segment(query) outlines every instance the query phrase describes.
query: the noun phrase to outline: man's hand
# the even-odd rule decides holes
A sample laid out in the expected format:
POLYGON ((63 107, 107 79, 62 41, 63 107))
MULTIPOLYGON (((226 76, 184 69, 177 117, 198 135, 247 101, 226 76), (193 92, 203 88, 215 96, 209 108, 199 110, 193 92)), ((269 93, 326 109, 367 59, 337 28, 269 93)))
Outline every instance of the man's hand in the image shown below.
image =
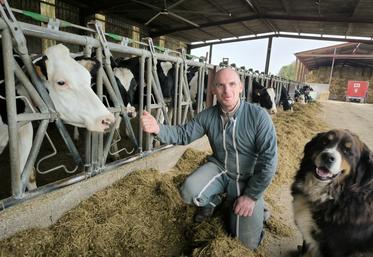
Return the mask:
POLYGON ((233 209, 235 214, 240 216, 247 217, 251 216, 255 207, 256 201, 247 196, 243 195, 236 199, 236 200, 233 206, 233 209))
POLYGON ((142 127, 144 131, 144 132, 158 134, 160 130, 159 126, 155 118, 149 113, 145 111, 144 110, 143 114, 140 119, 142 127))

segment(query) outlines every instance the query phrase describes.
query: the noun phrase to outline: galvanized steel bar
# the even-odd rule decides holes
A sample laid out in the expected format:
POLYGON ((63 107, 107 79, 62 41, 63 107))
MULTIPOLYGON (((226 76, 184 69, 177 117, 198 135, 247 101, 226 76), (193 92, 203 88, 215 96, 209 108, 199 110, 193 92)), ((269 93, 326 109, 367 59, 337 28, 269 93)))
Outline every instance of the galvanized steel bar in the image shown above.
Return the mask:
POLYGON ((40 96, 35 88, 29 80, 28 78, 22 69, 15 60, 13 62, 15 66, 15 74, 17 78, 21 83, 27 91, 33 103, 38 107, 41 112, 42 113, 50 115, 47 105, 45 104, 43 100, 40 96))
POLYGON ((34 165, 39 152, 45 135, 49 124, 49 120, 42 120, 34 137, 32 146, 28 157, 23 171, 21 176, 22 186, 22 193, 26 192, 25 191, 26 185, 28 183, 29 179, 32 174, 34 165))
MULTIPOLYGON (((146 101, 146 111, 149 113, 151 113, 151 90, 152 84, 151 86, 152 76, 152 61, 150 57, 148 57, 147 60, 147 68, 146 72, 147 78, 146 76, 147 85, 146 92, 147 90, 146 101)), ((146 140, 145 145, 146 143, 145 150, 150 150, 152 149, 151 145, 152 141, 151 135, 148 133, 146 133, 146 140)))
MULTIPOLYGON (((97 72, 97 76, 96 81, 97 92, 96 92, 101 101, 103 100, 103 71, 102 67, 100 67, 97 72)), ((99 168, 102 168, 104 166, 103 157, 103 139, 104 141, 103 133, 99 133, 98 138, 98 147, 97 151, 98 159, 98 164, 99 168)), ((99 62, 102 63, 102 48, 100 47, 99 46, 96 50, 96 57, 99 62)))
POLYGON ((9 145, 10 162, 11 172, 11 183, 12 195, 17 198, 20 198, 22 194, 21 173, 18 152, 18 143, 17 130, 18 132, 16 117, 17 116, 16 103, 15 83, 14 74, 14 62, 12 42, 10 31, 8 29, 4 29, 1 34, 2 36, 2 48, 4 60, 4 64, 7 63, 7 65, 4 65, 4 76, 6 97, 6 101, 8 121, 9 145))
POLYGON ((175 71, 174 75, 175 79, 174 84, 174 88, 175 88, 173 105, 174 107, 173 114, 172 125, 177 125, 177 111, 179 108, 179 104, 177 98, 178 100, 179 86, 178 88, 179 82, 179 73, 180 65, 178 61, 175 65, 175 71))
MULTIPOLYGON (((143 56, 141 56, 140 59, 140 63, 139 72, 140 76, 139 93, 139 116, 138 118, 140 119, 143 114, 144 106, 144 94, 145 80, 144 82, 145 76, 145 62, 146 58, 143 56)), ((142 152, 143 146, 143 129, 141 123, 142 122, 139 122, 138 128, 139 146, 138 144, 139 152, 142 152)))
POLYGON ((180 71, 179 69, 180 74, 180 78, 178 88, 178 92, 179 92, 178 96, 178 100, 177 117, 177 124, 181 124, 182 114, 182 90, 183 84, 182 80, 183 76, 184 68, 185 63, 183 61, 180 65, 180 71))
POLYGON ((166 124, 170 124, 170 122, 168 117, 168 113, 166 108, 166 104, 163 96, 161 86, 158 77, 156 63, 157 65, 157 59, 153 60, 152 71, 152 87, 157 103, 159 103, 162 105, 161 109, 163 113, 166 124))

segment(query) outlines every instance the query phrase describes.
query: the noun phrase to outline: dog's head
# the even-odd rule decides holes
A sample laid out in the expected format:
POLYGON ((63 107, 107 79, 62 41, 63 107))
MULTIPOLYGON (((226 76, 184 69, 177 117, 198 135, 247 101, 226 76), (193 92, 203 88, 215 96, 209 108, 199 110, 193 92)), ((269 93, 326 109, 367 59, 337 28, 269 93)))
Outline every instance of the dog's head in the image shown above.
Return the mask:
MULTIPOLYGON (((330 182, 345 183, 347 178, 352 186, 362 186, 362 183, 372 183, 373 172, 372 167, 372 156, 367 146, 354 134, 347 130, 331 130, 327 132, 317 134, 310 142, 306 144, 304 151, 304 156, 301 165, 301 170, 306 173, 312 173, 315 182, 329 184, 330 182)), ((303 174, 304 178, 307 174, 303 174)))

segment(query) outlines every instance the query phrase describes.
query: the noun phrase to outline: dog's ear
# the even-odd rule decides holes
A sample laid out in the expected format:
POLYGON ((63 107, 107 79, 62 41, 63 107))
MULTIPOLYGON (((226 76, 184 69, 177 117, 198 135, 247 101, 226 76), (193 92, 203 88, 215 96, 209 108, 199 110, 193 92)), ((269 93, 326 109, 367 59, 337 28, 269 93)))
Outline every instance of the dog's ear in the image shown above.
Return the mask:
POLYGON ((318 147, 319 143, 320 145, 321 139, 327 132, 322 132, 320 133, 319 133, 315 136, 305 145, 304 150, 304 158, 307 157, 311 157, 313 152, 317 145, 318 147))
POLYGON ((316 148, 318 148, 318 145, 321 144, 321 138, 328 132, 322 132, 324 133, 319 133, 315 136, 305 145, 304 150, 304 154, 300 164, 300 171, 304 171, 299 173, 299 176, 304 176, 304 172, 310 168, 313 164, 312 158, 316 148))
POLYGON ((361 154, 356 170, 356 175, 355 173, 353 184, 351 185, 351 189, 355 192, 357 192, 363 196, 363 197, 367 197, 373 193, 373 154, 365 144, 363 144, 363 148, 361 154))

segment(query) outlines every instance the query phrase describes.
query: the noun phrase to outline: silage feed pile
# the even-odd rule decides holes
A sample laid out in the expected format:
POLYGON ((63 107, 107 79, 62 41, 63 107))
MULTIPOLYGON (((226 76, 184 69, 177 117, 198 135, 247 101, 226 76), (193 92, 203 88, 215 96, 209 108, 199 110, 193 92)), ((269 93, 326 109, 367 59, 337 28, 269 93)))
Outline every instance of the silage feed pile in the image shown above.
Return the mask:
POLYGON ((266 226, 266 236, 264 241, 257 251, 251 251, 246 248, 238 241, 228 236, 224 228, 221 215, 223 207, 209 220, 200 224, 193 223, 195 208, 183 204, 178 192, 179 187, 189 173, 206 161, 207 153, 191 149, 187 150, 174 168, 169 172, 163 173, 153 170, 140 170, 132 173, 105 190, 97 193, 64 215, 57 223, 46 229, 30 229, 0 242, 0 257, 33 256, 91 256, 162 257, 180 256, 201 257, 270 257, 271 239, 291 237, 293 232, 284 220, 276 212, 280 213, 281 209, 277 207, 275 199, 271 193, 279 186, 290 183, 301 158, 304 145, 315 133, 324 129, 317 116, 320 111, 320 107, 317 103, 303 106, 296 106, 294 112, 290 113, 280 112, 273 119, 277 130, 279 151, 279 168, 276 176, 270 188, 266 194, 266 201, 271 210, 276 210, 266 226))

